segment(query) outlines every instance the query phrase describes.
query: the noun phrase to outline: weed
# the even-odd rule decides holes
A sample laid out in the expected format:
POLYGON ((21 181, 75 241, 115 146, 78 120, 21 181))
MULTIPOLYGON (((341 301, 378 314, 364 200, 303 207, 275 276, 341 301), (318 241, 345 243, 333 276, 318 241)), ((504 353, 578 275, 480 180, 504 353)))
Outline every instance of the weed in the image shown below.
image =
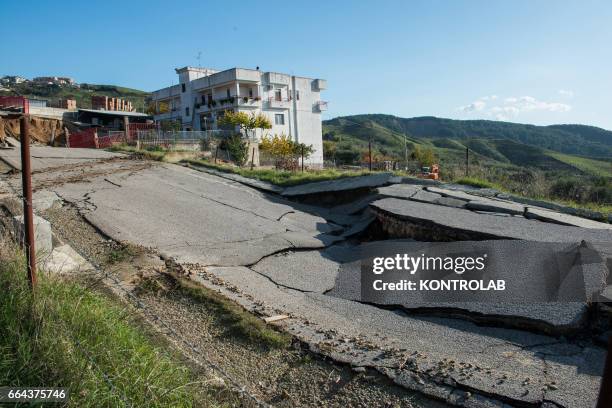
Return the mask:
POLYGON ((34 297, 27 284, 24 259, 16 251, 0 251, 0 286, 4 292, 0 299, 0 326, 4 329, 0 340, 0 384, 14 386, 66 387, 70 389, 69 407, 96 406, 123 406, 125 398, 134 407, 184 407, 213 405, 207 390, 190 384, 190 372, 188 368, 173 361, 176 357, 152 343, 122 307, 113 304, 111 300, 80 285, 40 273, 34 297))

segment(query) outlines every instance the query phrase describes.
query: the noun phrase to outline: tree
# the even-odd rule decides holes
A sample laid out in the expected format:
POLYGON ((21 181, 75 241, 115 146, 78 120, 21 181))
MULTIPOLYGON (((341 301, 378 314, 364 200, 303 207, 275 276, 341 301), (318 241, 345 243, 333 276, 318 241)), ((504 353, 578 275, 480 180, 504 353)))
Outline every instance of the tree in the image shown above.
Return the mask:
POLYGON ((433 149, 429 148, 422 148, 416 144, 412 153, 411 154, 412 159, 417 161, 420 166, 430 166, 435 163, 436 159, 433 149))
POLYGON ((336 145, 335 143, 328 140, 324 140, 323 143, 323 156, 325 160, 333 160, 335 159, 336 149, 336 145))
POLYGON ((224 146, 227 150, 229 154, 232 159, 238 166, 242 167, 246 162, 248 158, 248 144, 240 134, 234 134, 225 140, 224 146))
POLYGON ((252 137, 256 136, 252 132, 256 129, 271 129, 272 125, 267 116, 261 113, 252 112, 250 115, 245 112, 239 111, 236 112, 227 110, 219 120, 219 123, 222 127, 223 125, 238 126, 242 132, 243 130, 245 137, 252 137))
POLYGON ((274 135, 273 137, 265 136, 262 140, 259 146, 261 151, 268 154, 274 158, 276 168, 289 169, 296 169, 298 164, 298 159, 302 157, 306 159, 311 156, 314 151, 313 146, 295 142, 289 137, 283 134, 279 135, 274 135))

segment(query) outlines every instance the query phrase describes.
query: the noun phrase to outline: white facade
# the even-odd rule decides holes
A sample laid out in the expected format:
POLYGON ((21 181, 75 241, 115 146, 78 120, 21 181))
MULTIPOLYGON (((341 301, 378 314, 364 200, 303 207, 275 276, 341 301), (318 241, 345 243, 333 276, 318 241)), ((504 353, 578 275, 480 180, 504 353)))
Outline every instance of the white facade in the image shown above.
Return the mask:
POLYGON ((184 67, 176 70, 179 77, 179 84, 153 92, 152 98, 156 105, 155 121, 179 120, 183 130, 198 130, 217 129, 218 117, 228 110, 263 113, 270 119, 272 129, 257 131, 256 138, 260 138, 264 135, 287 135, 297 142, 314 146, 314 152, 307 162, 313 165, 321 165, 323 161, 321 112, 327 109, 327 103, 321 100, 320 94, 326 87, 326 80, 300 77, 272 72, 238 68, 221 71, 204 68, 184 67))

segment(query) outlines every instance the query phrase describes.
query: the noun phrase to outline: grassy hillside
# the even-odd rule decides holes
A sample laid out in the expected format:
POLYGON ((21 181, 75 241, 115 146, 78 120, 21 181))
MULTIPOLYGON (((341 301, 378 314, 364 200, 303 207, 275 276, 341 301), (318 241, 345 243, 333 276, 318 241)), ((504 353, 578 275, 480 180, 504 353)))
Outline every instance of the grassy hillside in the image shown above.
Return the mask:
MULTIPOLYGON (((390 115, 370 114, 335 118, 324 122, 325 132, 335 131, 342 134, 360 135, 353 130, 357 128, 370 129, 382 128, 387 132, 419 139, 449 139, 457 141, 472 139, 505 139, 520 143, 563 153, 596 158, 612 158, 612 132, 595 127, 579 125, 566 125, 538 126, 505 122, 480 120, 455 120, 432 117, 400 118, 390 115)), ((385 137, 381 132, 380 136, 385 137)))
POLYGON ((368 141, 371 141, 374 160, 397 160, 403 165, 407 147, 409 160, 407 166, 414 171, 418 168, 416 154, 419 150, 432 152, 435 161, 441 165, 441 176, 448 181, 455 181, 466 177, 466 147, 469 147, 469 176, 486 183, 492 183, 519 194, 535 197, 574 202, 578 205, 608 208, 612 200, 612 132, 591 126, 571 125, 538 126, 480 120, 472 121, 462 121, 429 117, 405 119, 387 115, 358 115, 327 120, 323 125, 325 158, 339 164, 360 164, 367 156, 368 141))
POLYGON ((112 97, 119 97, 131 101, 134 107, 138 111, 143 111, 145 98, 149 96, 149 93, 134 89, 110 85, 81 84, 80 87, 72 86, 62 86, 36 83, 28 81, 23 83, 12 86, 11 91, 1 91, 0 95, 20 95, 37 99, 56 100, 61 98, 72 97, 77 100, 77 106, 83 108, 91 108, 91 95, 102 95, 112 97))
POLYGON ((596 176, 608 178, 612 178, 612 161, 598 160, 564 154, 556 152, 549 152, 548 155, 559 161, 563 162, 583 172, 592 174, 596 176))

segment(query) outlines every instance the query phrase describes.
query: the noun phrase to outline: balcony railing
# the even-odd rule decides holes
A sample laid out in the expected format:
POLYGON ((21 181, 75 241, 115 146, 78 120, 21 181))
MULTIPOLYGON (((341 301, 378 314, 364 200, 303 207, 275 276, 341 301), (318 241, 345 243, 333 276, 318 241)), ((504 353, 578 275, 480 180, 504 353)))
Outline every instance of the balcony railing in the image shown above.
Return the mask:
POLYGON ((259 97, 242 97, 231 96, 227 98, 222 98, 212 100, 214 101, 203 103, 196 103, 195 108, 201 111, 206 111, 215 109, 219 109, 236 106, 257 106, 262 99, 259 97))
POLYGON ((315 104, 315 109, 320 112, 325 111, 328 109, 328 102, 326 101, 317 101, 315 104))
POLYGON ((290 107, 290 103, 292 100, 291 96, 284 98, 276 96, 274 96, 268 98, 268 103, 271 108, 288 108, 290 107))

